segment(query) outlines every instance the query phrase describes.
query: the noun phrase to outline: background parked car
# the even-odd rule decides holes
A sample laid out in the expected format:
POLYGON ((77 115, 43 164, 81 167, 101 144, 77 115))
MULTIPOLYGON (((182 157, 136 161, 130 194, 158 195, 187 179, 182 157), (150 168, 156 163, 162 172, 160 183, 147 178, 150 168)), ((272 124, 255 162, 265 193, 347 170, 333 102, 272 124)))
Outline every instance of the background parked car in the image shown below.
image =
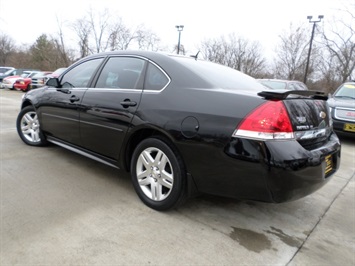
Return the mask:
POLYGON ((276 90, 308 90, 307 86, 302 82, 295 80, 291 80, 271 79, 258 79, 259 82, 271 89, 276 90))
MULTIPOLYGON (((15 89, 15 87, 14 85, 17 80, 22 80, 25 78, 30 78, 35 75, 39 71, 25 71, 19 76, 9 76, 3 79, 2 83, 0 84, 0 88, 4 89, 8 89, 11 90, 15 89)), ((18 84, 21 86, 22 86, 22 84, 18 84)))
POLYGON ((59 77, 59 75, 63 73, 67 68, 59 68, 57 69, 53 72, 53 73, 48 76, 51 77, 55 77, 53 78, 59 77))
POLYGON ((33 88, 32 86, 33 82, 40 87, 41 87, 44 85, 46 78, 47 80, 47 75, 51 74, 52 72, 47 71, 44 71, 40 72, 34 72, 29 75, 26 77, 22 77, 17 79, 14 84, 13 87, 18 90, 27 91, 33 88))
POLYGON ((328 99, 328 103, 330 110, 331 115, 333 119, 333 126, 336 131, 348 135, 355 136, 355 82, 346 82, 338 87, 332 96, 328 99))
POLYGON ((0 66, 0 76, 2 76, 2 74, 10 70, 16 69, 12 67, 0 66))
POLYGON ((10 76, 19 76, 25 72, 23 71, 41 71, 37 69, 29 69, 21 68, 19 69, 12 69, 7 71, 1 75, 0 76, 0 81, 1 83, 3 79, 10 76))
POLYGON ((48 79, 51 77, 53 72, 47 71, 42 71, 33 76, 30 81, 30 85, 29 83, 28 86, 27 90, 34 89, 41 87, 43 87, 48 79))

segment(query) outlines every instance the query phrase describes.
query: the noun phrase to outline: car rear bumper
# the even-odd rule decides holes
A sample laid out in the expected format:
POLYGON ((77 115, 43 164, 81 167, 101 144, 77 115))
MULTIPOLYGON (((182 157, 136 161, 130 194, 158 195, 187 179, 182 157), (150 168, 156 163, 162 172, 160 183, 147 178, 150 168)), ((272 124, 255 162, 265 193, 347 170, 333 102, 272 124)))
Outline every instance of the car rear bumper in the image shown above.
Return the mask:
POLYGON ((277 203, 295 200, 307 196, 320 188, 327 183, 339 167, 341 146, 338 137, 333 133, 321 147, 313 150, 308 150, 302 147, 296 140, 286 141, 260 141, 237 138, 233 139, 225 149, 223 154, 216 151, 208 151, 200 152, 199 158, 192 154, 203 166, 192 168, 192 175, 200 192, 241 199, 246 199, 277 203))
POLYGON ((306 196, 314 192, 326 184, 330 180, 332 175, 340 168, 341 148, 338 137, 333 133, 327 143, 320 148, 314 150, 308 151, 302 148, 289 150, 293 154, 294 158, 289 160, 278 161, 278 165, 274 164, 270 164, 270 171, 267 175, 267 182, 271 197, 270 201, 279 203, 282 202, 295 200, 306 196))

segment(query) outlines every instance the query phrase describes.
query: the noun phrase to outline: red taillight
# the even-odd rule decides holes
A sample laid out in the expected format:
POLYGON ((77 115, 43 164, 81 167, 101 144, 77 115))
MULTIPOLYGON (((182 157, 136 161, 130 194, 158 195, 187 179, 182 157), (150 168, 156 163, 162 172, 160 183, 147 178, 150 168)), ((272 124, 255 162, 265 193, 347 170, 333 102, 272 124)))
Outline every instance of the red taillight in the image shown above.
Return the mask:
POLYGON ((269 101, 256 108, 254 111, 253 111, 244 119, 240 125, 235 131, 233 135, 235 137, 242 137, 260 139, 289 139, 294 138, 293 129, 285 105, 280 101, 269 101))

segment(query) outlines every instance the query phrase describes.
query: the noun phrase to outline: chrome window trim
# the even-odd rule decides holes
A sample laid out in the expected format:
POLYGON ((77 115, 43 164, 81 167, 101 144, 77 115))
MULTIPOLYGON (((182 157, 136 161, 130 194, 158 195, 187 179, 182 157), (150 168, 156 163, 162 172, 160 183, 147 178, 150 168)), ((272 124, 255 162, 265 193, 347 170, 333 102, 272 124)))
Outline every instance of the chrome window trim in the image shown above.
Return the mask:
POLYGON ((108 57, 108 61, 110 58, 119 57, 123 57, 138 58, 148 62, 154 65, 155 66, 167 77, 168 81, 167 83, 162 89, 158 90, 147 90, 135 89, 129 89, 111 88, 113 89, 107 88, 88 88, 89 90, 96 89, 101 91, 106 90, 113 91, 111 90, 129 91, 133 91, 153 93, 159 93, 163 91, 171 82, 171 79, 167 73, 158 65, 153 61, 152 60, 145 57, 131 54, 126 54, 128 55, 109 55, 108 57))
POLYGON ((163 91, 171 82, 171 79, 163 69, 158 65, 154 62, 149 59, 146 60, 151 63, 155 66, 167 77, 168 81, 167 83, 162 89, 158 90, 144 90, 143 88, 143 92, 154 93, 159 93, 163 91))

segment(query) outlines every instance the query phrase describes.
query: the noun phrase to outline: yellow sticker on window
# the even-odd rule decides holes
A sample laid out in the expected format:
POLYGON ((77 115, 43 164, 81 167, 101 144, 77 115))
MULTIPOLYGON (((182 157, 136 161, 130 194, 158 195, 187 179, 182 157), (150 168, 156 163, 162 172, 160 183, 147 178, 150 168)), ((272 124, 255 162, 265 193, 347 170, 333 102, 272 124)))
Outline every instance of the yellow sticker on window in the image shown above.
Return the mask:
POLYGON ((344 87, 346 88, 350 88, 355 89, 355 85, 349 84, 345 84, 344 87))

